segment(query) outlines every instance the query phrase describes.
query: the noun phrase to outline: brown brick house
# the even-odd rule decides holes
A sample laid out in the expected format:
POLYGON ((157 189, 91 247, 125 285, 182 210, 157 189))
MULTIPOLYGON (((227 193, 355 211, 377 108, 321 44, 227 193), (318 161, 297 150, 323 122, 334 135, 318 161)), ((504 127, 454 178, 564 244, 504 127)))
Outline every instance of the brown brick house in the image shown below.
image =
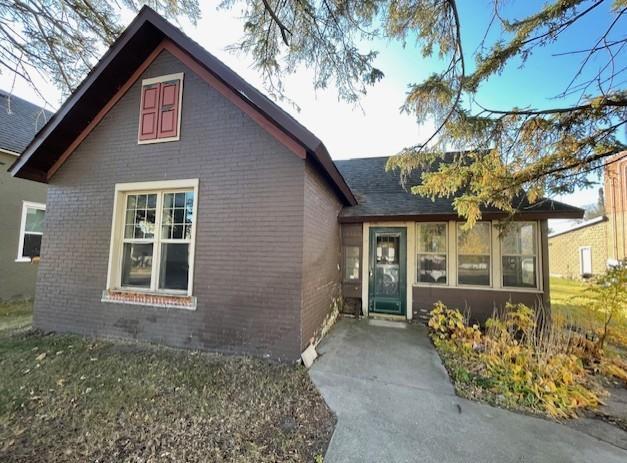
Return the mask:
POLYGON ((567 229, 549 235, 549 254, 551 274, 569 278, 580 278, 601 274, 610 266, 627 259, 627 152, 622 151, 609 160, 604 170, 604 215, 590 220, 575 224, 567 229))
POLYGON ((148 8, 144 8, 50 122, 40 132, 13 167, 14 175, 49 184, 47 212, 33 324, 39 328, 101 336, 130 337, 177 346, 261 355, 294 361, 321 329, 335 299, 344 296, 365 315, 384 314, 411 320, 413 311, 439 300, 469 308, 478 319, 508 299, 537 303, 547 298, 546 220, 550 217, 581 217, 581 210, 548 200, 534 206, 524 205, 510 235, 500 238, 495 223, 503 216, 496 210, 484 210, 484 220, 469 235, 460 232, 450 201, 429 201, 411 195, 401 188, 397 176, 384 171, 385 158, 333 162, 322 141, 188 37, 148 8))

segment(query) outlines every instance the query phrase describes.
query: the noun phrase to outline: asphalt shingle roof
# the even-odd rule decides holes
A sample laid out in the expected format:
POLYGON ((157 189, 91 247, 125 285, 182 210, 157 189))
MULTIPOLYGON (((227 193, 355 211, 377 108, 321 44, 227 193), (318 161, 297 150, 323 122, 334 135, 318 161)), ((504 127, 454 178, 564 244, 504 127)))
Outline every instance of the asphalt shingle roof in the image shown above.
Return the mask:
MULTIPOLYGON (((344 208, 340 216, 346 219, 364 217, 408 216, 428 214, 441 214, 456 215, 453 206, 453 198, 438 198, 434 200, 424 197, 411 194, 408 190, 410 186, 419 184, 422 172, 418 170, 413 172, 407 183, 408 189, 404 189, 400 181, 400 176, 398 172, 386 172, 385 167, 388 157, 374 157, 335 161, 336 165, 357 199, 358 205, 344 208)), ((583 210, 569 205, 548 199, 544 199, 532 205, 522 196, 519 209, 521 213, 544 213, 556 217, 568 215, 573 216, 583 215, 583 210)), ((483 208, 483 213, 501 213, 497 208, 483 208)))
POLYGON ((18 153, 22 153, 38 131, 42 128, 49 118, 51 117, 52 113, 34 104, 0 90, 0 149, 18 153))

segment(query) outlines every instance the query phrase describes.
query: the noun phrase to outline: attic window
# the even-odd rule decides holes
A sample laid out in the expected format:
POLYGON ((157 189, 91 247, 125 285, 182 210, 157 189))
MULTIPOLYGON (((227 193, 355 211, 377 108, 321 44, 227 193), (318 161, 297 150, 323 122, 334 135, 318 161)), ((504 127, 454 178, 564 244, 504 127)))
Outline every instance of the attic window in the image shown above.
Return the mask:
POLYGON ((138 136, 138 143, 142 144, 173 141, 179 140, 180 136, 181 108, 183 84, 183 73, 177 73, 143 80, 142 84, 138 136))

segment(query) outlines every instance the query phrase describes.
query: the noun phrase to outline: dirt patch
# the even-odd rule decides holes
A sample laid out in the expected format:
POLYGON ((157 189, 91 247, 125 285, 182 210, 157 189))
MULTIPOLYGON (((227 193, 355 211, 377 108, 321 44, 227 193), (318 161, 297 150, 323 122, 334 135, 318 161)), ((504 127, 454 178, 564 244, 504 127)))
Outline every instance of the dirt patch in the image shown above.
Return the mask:
POLYGON ((137 345, 130 346, 111 342, 89 342, 75 336, 45 336, 29 334, 0 338, 0 460, 4 462, 85 462, 209 461, 222 462, 309 462, 324 454, 336 421, 303 368, 242 357, 230 357, 137 345))

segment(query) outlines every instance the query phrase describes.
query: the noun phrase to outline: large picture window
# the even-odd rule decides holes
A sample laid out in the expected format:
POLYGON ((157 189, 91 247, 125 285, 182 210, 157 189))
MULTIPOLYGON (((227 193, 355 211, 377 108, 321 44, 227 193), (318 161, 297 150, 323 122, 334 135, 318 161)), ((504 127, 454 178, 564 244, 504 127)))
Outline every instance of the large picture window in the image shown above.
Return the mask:
POLYGON ((502 237, 501 242, 503 287, 537 288, 537 234, 536 223, 530 222, 514 222, 509 224, 502 237))
MULTIPOLYGON (((110 273, 110 289, 136 290, 172 294, 191 294, 191 287, 196 207, 196 189, 194 181, 166 182, 164 189, 147 189, 118 192, 117 217, 114 226, 119 238, 114 240, 112 266, 110 273), (191 183, 189 187, 175 187, 191 183)), ((153 186, 152 182, 146 186, 153 186)))
POLYGON ((447 223, 417 223, 416 228, 416 253, 417 275, 417 283, 447 284, 447 223))
POLYGON ((40 257, 40 251, 43 232, 43 228, 46 208, 45 204, 24 201, 22 208, 21 222, 17 258, 17 262, 30 262, 34 258, 40 257))
POLYGON ((457 228, 457 279, 459 285, 491 286, 491 224, 487 222, 478 222, 469 230, 462 230, 463 224, 458 223, 457 228))

